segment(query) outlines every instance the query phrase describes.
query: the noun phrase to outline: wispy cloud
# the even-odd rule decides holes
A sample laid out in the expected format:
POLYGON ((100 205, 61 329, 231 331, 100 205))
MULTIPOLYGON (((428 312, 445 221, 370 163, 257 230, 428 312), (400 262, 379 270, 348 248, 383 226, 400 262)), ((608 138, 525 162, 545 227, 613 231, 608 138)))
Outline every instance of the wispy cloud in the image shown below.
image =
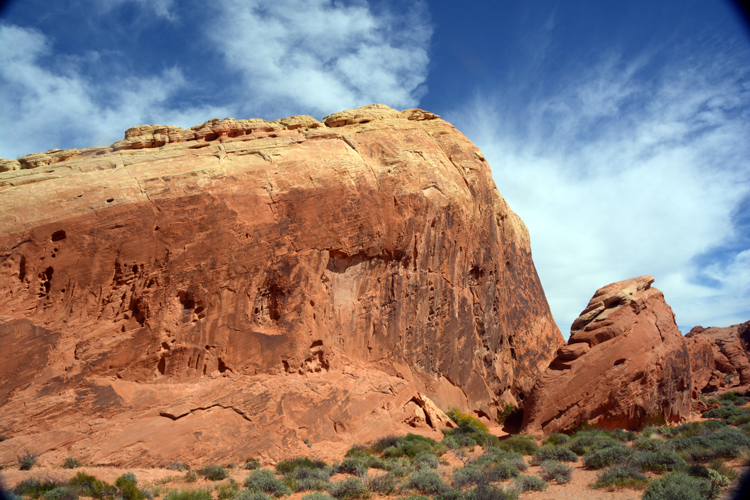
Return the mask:
POLYGON ((209 28, 209 36, 217 50, 222 53, 228 65, 242 75, 243 92, 248 107, 255 109, 286 108, 291 112, 321 115, 374 102, 379 102, 402 108, 416 105, 423 92, 429 61, 427 50, 432 31, 422 2, 413 3, 410 11, 394 15, 385 11, 376 13, 365 1, 349 5, 329 0, 220 0, 215 7, 216 16, 209 28))
MULTIPOLYGON (((170 68, 157 75, 136 77, 116 73, 110 74, 107 82, 94 81, 83 72, 84 60, 74 56, 65 63, 55 64, 51 61, 52 45, 49 39, 36 30, 10 25, 0 24, 0 98, 0 156, 9 158, 59 147, 86 147, 109 144, 122 138, 125 129, 138 124, 153 122, 190 126, 200 123, 213 116, 226 115, 226 110, 220 107, 201 107, 185 109, 168 105, 167 101, 184 88, 186 83, 179 68, 170 68)), ((87 57, 96 59, 97 53, 90 53, 87 57)), ((56 55, 57 59, 65 60, 64 56, 56 55)))
POLYGON ((732 222, 741 201, 750 195, 750 72, 748 53, 700 54, 694 47, 691 57, 673 52, 670 65, 658 66, 654 54, 624 64, 616 54, 605 57, 589 68, 571 68, 551 93, 527 96, 509 95, 496 89, 483 92, 449 118, 483 150, 493 169, 497 187, 530 227, 535 262, 560 329, 565 332, 596 289, 610 282, 652 273, 683 328, 698 324, 724 326, 750 319, 750 241, 742 240, 732 222), (722 259, 705 258, 722 249, 722 259))
POLYGON ((135 4, 144 11, 151 13, 159 17, 171 20, 175 20, 174 5, 174 0, 98 0, 98 5, 105 9, 110 9, 129 3, 135 4))

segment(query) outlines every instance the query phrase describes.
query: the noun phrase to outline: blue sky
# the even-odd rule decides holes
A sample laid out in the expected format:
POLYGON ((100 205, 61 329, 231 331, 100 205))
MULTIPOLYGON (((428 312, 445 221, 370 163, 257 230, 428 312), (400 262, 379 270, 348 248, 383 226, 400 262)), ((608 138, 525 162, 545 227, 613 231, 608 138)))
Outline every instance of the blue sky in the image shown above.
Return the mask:
POLYGON ((296 114, 317 116, 378 101, 400 109, 420 107, 443 115, 481 148, 490 163, 499 190, 530 228, 534 259, 554 315, 564 335, 596 289, 614 281, 651 273, 673 309, 683 333, 694 325, 723 326, 750 320, 750 33, 730 3, 720 0, 607 1, 603 0, 456 2, 288 0, 72 0, 64 2, 22 0, 5 2, 0 17, 0 157, 13 158, 50 149, 106 145, 121 139, 125 129, 143 122, 192 126, 214 117, 274 119, 296 114))

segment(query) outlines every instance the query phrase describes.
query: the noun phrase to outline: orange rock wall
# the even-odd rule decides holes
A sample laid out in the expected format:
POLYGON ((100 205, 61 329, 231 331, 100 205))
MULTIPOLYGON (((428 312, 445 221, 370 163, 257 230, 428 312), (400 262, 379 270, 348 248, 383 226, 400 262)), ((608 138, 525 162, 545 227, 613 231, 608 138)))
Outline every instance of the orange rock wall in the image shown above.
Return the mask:
POLYGON ((191 450, 194 461, 255 454, 270 459, 303 450, 302 441, 344 443, 392 431, 413 417, 419 390, 442 408, 452 405, 492 416, 500 401, 522 400, 563 341, 552 318, 531 258, 528 231, 495 189, 487 162, 473 144, 446 122, 421 110, 396 111, 377 105, 331 115, 322 124, 307 116, 273 122, 216 120, 187 131, 174 127, 159 135, 155 126, 131 128, 127 139, 110 147, 35 155, 20 164, 37 168, 0 173, 0 338, 10 349, 11 362, 0 365, 0 428, 14 438, 0 444, 0 461, 14 460, 17 447, 34 441, 52 459, 71 450, 99 463, 155 464, 173 452, 191 450), (122 425, 155 430, 142 439, 124 436, 122 425), (198 447, 201 433, 214 435, 212 446, 198 447), (247 436, 242 448, 222 441, 247 436), (156 450, 168 435, 172 444, 156 450))

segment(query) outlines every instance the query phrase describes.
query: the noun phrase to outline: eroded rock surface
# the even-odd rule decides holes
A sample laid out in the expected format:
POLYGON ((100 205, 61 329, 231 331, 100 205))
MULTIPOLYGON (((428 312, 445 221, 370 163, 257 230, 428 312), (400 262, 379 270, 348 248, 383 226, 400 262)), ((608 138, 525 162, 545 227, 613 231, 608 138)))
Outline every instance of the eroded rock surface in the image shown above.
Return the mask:
POLYGON ((604 428, 636 428, 647 419, 677 422, 690 415, 692 381, 688 350, 674 320, 674 315, 660 291, 650 286, 654 280, 649 275, 611 284, 598 290, 585 309, 573 324, 568 344, 560 349, 549 367, 536 383, 526 404, 522 432, 540 436, 562 431, 585 422, 604 428))
POLYGON ((409 430, 433 434, 448 421, 438 410, 452 406, 493 416, 500 401, 522 400, 563 341, 553 320, 531 258, 528 230, 496 190, 485 158, 469 140, 436 115, 420 110, 399 111, 377 104, 332 115, 321 122, 306 116, 275 120, 212 120, 190 130, 152 124, 128 129, 125 140, 108 147, 48 152, 19 159, 20 169, 0 173, 0 337, 11 361, 0 364, 0 429, 11 438, 0 444, 0 463, 13 463, 22 448, 41 454, 41 462, 56 463, 70 455, 90 464, 165 465, 176 459, 193 464, 238 461, 254 456, 266 462, 293 455, 334 456, 354 443, 409 430))
MULTIPOLYGON (((715 363, 715 369, 722 374, 727 375, 731 386, 742 386, 750 384, 750 321, 744 323, 730 326, 725 328, 714 327, 704 328, 700 326, 695 327, 685 336, 695 341, 699 341, 704 338, 711 346, 715 363)), ((709 392, 718 388, 716 382, 704 391, 709 392)))

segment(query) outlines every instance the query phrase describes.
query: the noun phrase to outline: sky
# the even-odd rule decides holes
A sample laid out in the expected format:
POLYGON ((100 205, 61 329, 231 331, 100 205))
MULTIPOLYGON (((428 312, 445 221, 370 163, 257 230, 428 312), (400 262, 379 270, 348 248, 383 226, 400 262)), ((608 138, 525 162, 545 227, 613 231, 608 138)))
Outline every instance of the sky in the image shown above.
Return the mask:
POLYGON ((145 122, 190 127, 215 117, 275 119, 303 113, 317 117, 375 102, 401 109, 420 107, 448 119, 483 151, 501 194, 529 226, 534 261, 557 324, 565 335, 596 289, 612 282, 650 273, 665 296, 683 333, 696 325, 722 327, 750 320, 750 30, 736 6, 725 0, 559 0, 429 1, 371 0, 89 0, 15 0, 0 5, 0 158, 15 158, 45 150, 102 146, 121 140, 126 129, 145 122))

